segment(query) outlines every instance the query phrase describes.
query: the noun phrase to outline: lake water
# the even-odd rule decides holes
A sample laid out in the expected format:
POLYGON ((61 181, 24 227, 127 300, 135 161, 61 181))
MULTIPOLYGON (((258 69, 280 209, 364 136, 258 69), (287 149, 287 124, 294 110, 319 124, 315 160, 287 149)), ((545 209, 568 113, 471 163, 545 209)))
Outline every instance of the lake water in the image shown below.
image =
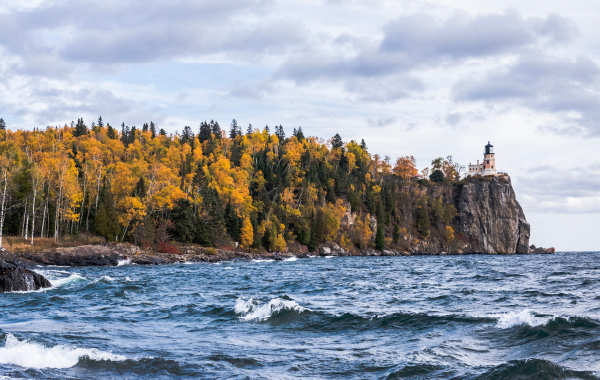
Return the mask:
POLYGON ((0 294, 0 378, 100 379, 105 378, 389 378, 437 378, 512 379, 520 375, 524 378, 595 378, 600 375, 600 253, 560 253, 553 255, 509 256, 454 256, 314 258, 280 261, 244 261, 171 265, 70 268, 52 267, 36 269, 49 278, 55 287, 41 292, 0 294))

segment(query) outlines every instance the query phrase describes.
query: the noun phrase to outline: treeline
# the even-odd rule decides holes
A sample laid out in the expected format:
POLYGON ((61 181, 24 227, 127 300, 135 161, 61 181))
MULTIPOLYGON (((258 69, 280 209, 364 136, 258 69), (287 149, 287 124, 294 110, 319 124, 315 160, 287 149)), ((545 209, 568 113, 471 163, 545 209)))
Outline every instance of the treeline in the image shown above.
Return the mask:
POLYGON ((169 135, 150 121, 139 128, 123 124, 116 129, 100 118, 89 126, 81 118, 67 126, 28 131, 7 129, 5 122, 0 118, 0 247, 3 235, 20 235, 34 243, 34 237, 52 237, 57 240, 66 234, 86 232, 103 236, 110 241, 130 241, 145 247, 167 250, 171 241, 217 246, 238 244, 245 249, 284 251, 291 245, 301 244, 313 249, 326 242, 334 242, 347 249, 383 248, 400 244, 410 238, 426 239, 433 230, 453 240, 451 222, 455 215, 454 206, 439 192, 428 191, 434 181, 438 189, 459 179, 459 167, 451 158, 434 160, 431 167, 418 173, 413 156, 402 156, 393 165, 389 159, 369 154, 364 140, 344 142, 338 133, 327 142, 304 135, 300 127, 287 136, 283 126, 242 129, 234 119, 226 132, 216 121, 202 122, 197 130, 187 126, 179 133, 169 135))

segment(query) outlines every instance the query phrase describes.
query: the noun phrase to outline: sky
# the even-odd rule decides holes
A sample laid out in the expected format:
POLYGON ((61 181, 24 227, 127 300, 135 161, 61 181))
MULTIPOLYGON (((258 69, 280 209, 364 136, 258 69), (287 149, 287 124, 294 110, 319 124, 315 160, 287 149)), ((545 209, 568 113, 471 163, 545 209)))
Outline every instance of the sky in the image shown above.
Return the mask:
POLYGON ((90 123, 100 115, 112 125, 138 125, 151 120, 173 134, 187 125, 196 128, 201 121, 213 119, 228 127, 233 117, 243 126, 283 125, 288 133, 300 125, 306 134, 328 139, 338 131, 345 140, 364 138, 371 153, 394 158, 413 154, 422 169, 435 157, 451 155, 463 165, 481 159, 486 142, 494 143, 498 170, 508 172, 531 227, 531 243, 563 250, 600 250, 600 144, 600 41, 596 36, 600 17, 600 3, 587 0, 486 0, 195 0, 100 0, 3 0, 0 7, 0 115, 13 130, 64 124, 82 117, 90 123))

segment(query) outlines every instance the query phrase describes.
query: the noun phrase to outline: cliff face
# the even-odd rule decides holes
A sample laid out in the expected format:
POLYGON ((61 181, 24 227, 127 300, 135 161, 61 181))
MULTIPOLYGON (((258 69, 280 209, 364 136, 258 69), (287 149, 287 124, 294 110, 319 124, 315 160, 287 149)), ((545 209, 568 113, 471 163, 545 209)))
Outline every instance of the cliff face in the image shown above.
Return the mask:
POLYGON ((469 178, 455 189, 455 203, 457 211, 457 216, 455 220, 455 229, 460 237, 461 250, 466 253, 529 253, 530 226, 526 219, 522 209, 516 199, 509 177, 485 177, 483 178, 469 178))

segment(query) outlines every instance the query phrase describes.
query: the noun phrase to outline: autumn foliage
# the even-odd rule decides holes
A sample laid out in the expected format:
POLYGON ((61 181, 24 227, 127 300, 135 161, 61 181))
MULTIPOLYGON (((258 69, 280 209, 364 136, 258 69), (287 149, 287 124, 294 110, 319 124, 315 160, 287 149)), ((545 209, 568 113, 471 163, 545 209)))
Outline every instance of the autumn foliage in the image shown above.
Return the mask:
MULTIPOLYGON (((426 198, 420 190, 428 179, 419 179, 414 156, 400 156, 392 167, 388 159, 369 154, 365 142, 343 142, 339 134, 329 141, 305 136, 299 127, 288 137, 282 127, 255 129, 250 126, 243 132, 234 120, 228 136, 216 121, 203 122, 197 130, 185 126, 182 132, 169 135, 151 122, 140 128, 123 125, 118 130, 100 119, 88 127, 81 118, 73 125, 28 131, 0 129, 0 247, 3 234, 20 235, 33 243, 33 237, 54 238, 86 232, 103 236, 109 241, 128 241, 167 252, 177 252, 171 241, 215 246, 238 241, 243 249, 286 251, 289 242, 294 241, 314 249, 324 242, 335 242, 348 249, 364 249, 375 246, 375 233, 381 250, 388 237, 403 231, 403 236, 414 234, 428 236, 429 229, 439 227, 448 241, 454 240, 453 230, 446 228, 454 214, 441 210, 436 200, 426 198)), ((450 180, 459 180, 454 163, 442 160, 433 165, 450 180)))

